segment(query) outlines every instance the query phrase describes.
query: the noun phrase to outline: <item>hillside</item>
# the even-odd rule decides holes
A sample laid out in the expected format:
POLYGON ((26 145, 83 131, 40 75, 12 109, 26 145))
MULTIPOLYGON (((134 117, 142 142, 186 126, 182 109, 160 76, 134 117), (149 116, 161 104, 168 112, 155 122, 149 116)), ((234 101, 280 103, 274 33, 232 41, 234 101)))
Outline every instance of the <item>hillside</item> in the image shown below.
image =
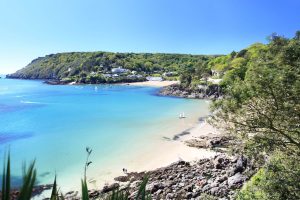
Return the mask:
POLYGON ((178 54, 163 54, 159 53, 155 54, 147 53, 121 53, 99 52, 74 52, 70 53, 61 53, 48 55, 44 57, 40 57, 34 60, 24 68, 14 73, 6 76, 9 78, 34 79, 52 79, 64 82, 93 83, 131 82, 145 80, 148 76, 157 77, 164 77, 166 79, 176 79, 181 68, 185 66, 196 66, 201 62, 206 62, 215 57, 215 56, 194 55, 178 54))

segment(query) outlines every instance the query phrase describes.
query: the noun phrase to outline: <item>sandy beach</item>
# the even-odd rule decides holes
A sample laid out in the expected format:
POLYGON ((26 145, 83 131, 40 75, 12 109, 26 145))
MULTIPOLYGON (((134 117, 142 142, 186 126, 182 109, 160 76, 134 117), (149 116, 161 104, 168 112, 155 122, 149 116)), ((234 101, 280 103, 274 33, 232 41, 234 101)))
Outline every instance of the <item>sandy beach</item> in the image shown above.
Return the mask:
MULTIPOLYGON (((216 155, 217 153, 208 149, 200 149, 192 147, 187 146, 184 142, 187 140, 204 135, 211 134, 220 134, 220 132, 212 126, 206 122, 202 122, 196 121, 193 125, 189 124, 191 126, 187 129, 181 130, 182 131, 177 133, 179 134, 186 131, 190 133, 188 134, 180 136, 175 141, 174 137, 178 134, 169 135, 169 139, 163 139, 155 140, 155 144, 150 147, 152 148, 144 149, 138 154, 134 156, 129 158, 131 160, 124 160, 125 168, 130 172, 136 172, 149 171, 154 170, 158 168, 167 166, 177 161, 182 160, 186 161, 191 162, 204 158, 210 158, 216 155)), ((103 184, 110 184, 114 182, 113 179, 118 176, 124 175, 121 171, 122 165, 117 168, 111 168, 108 170, 93 170, 90 172, 91 176, 91 180, 96 180, 95 182, 91 182, 90 188, 98 188, 103 186, 103 184)))
POLYGON ((122 84, 123 85, 141 86, 159 87, 163 87, 179 83, 178 81, 146 81, 142 82, 138 82, 128 83, 122 84))
MULTIPOLYGON (((122 160, 123 166, 120 166, 120 161, 116 166, 116 163, 112 162, 109 168, 97 167, 90 167, 88 174, 89 189, 97 189, 101 188, 105 185, 108 185, 114 183, 114 178, 125 174, 121 172, 124 166, 129 172, 136 172, 149 171, 168 166, 169 165, 177 161, 182 160, 192 162, 205 158, 209 158, 214 157, 217 153, 208 149, 201 149, 190 147, 185 144, 185 141, 201 136, 211 134, 216 135, 221 134, 221 132, 206 122, 193 119, 184 119, 186 122, 186 126, 182 129, 171 135, 164 135, 164 133, 160 133, 156 135, 156 139, 153 137, 153 144, 146 149, 144 148, 134 156, 130 155, 126 157, 121 156, 119 161, 122 160)), ((74 179, 70 176, 70 180, 63 180, 67 183, 70 183, 69 186, 73 183, 74 179)), ((45 197, 49 196, 49 191, 45 191, 38 199, 43 196, 45 197)), ((80 188, 72 185, 71 190, 76 191, 80 191, 80 188)), ((66 192, 70 191, 69 187, 61 187, 62 191, 66 192)), ((135 143, 139 141, 131 141, 135 143)))

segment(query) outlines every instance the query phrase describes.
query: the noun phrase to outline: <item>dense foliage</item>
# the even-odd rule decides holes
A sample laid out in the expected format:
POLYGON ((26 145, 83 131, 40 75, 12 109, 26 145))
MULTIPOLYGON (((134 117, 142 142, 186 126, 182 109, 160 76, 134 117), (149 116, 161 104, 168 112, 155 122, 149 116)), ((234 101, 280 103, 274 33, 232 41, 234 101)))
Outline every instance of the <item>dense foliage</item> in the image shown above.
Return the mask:
POLYGON ((260 172, 260 176, 267 180, 259 184, 266 184, 266 187, 261 187, 261 191, 267 197, 273 196, 271 199, 282 199, 281 195, 272 196, 276 187, 281 190, 292 191, 289 195, 285 194, 284 199, 295 199, 300 196, 299 177, 299 169, 300 145, 300 36, 300 32, 297 32, 295 37, 291 39, 273 34, 270 38, 270 43, 266 45, 257 44, 252 46, 244 51, 241 57, 237 57, 238 52, 230 62, 230 67, 226 66, 226 70, 223 79, 222 86, 225 93, 224 98, 219 100, 214 103, 213 109, 215 113, 215 121, 230 134, 236 136, 242 143, 241 147, 235 149, 254 157, 259 161, 265 162, 267 167, 263 169, 264 173, 260 172), (281 185, 278 181, 278 177, 285 177, 285 181, 292 181, 288 184, 281 185), (232 62, 237 63, 242 63, 232 67, 232 62), (280 159, 275 159, 275 154, 280 155, 280 159), (268 166, 275 166, 272 169, 268 166), (269 161, 266 156, 271 158, 269 161), (294 170, 294 173, 289 173, 294 170))
POLYGON ((208 80, 208 78, 217 79, 222 79, 221 86, 229 85, 237 79, 243 80, 245 76, 247 70, 251 65, 255 65, 256 61, 257 61, 261 58, 261 54, 268 52, 268 46, 260 43, 255 43, 249 47, 238 52, 233 51, 230 55, 218 56, 208 60, 203 60, 193 65, 185 65, 180 71, 180 77, 181 87, 187 89, 195 89, 197 85, 203 85, 212 84, 208 80))
POLYGON ((254 175, 251 179, 238 194, 237 197, 238 200, 253 200, 251 199, 268 200, 273 199, 296 200, 300 199, 300 194, 299 190, 300 186, 300 172, 299 157, 288 157, 280 152, 273 155, 270 161, 254 175))
POLYGON ((72 53, 61 53, 49 55, 33 60, 29 65, 13 74, 7 76, 13 78, 36 79, 54 79, 66 81, 76 81, 82 83, 130 82, 140 80, 144 80, 146 76, 162 76, 164 72, 172 72, 171 77, 175 78, 180 70, 186 66, 193 66, 203 61, 207 61, 214 56, 191 55, 177 54, 171 54, 129 53, 92 52, 74 52, 72 53), (107 76, 104 75, 110 75, 113 68, 117 68, 119 67, 127 70, 126 72, 113 77, 107 76), (132 76, 132 72, 139 75, 141 76, 132 76))

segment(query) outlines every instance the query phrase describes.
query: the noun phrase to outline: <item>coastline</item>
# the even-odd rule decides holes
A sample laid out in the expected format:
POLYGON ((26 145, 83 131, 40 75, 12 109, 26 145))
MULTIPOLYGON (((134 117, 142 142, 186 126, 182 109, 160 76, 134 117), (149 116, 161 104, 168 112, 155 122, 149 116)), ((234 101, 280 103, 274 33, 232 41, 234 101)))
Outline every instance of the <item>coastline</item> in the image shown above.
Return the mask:
MULTIPOLYGON (((174 149, 165 146, 164 150, 158 156, 163 157, 162 153, 165 153, 167 160, 161 161, 156 163, 159 167, 152 165, 149 170, 134 170, 124 174, 115 178, 113 183, 107 183, 101 190, 97 189, 91 189, 89 193, 90 197, 95 198, 109 193, 118 188, 129 192, 129 199, 134 199, 139 189, 139 185, 143 181, 145 176, 149 176, 146 188, 152 199, 205 199, 209 197, 215 197, 219 199, 234 199, 237 191, 257 172, 258 168, 246 157, 239 155, 230 156, 225 152, 214 151, 209 147, 191 147, 183 142, 204 137, 212 138, 216 137, 220 138, 224 137, 221 131, 212 126, 205 120, 199 120, 196 125, 189 129, 181 132, 185 134, 176 134, 177 138, 172 140, 177 142, 177 147, 174 149), (171 158, 175 150, 182 155, 177 159, 171 158), (163 166, 163 162, 168 162, 169 164, 163 166)), ((219 143, 216 147, 221 147, 223 143, 219 143)), ((71 194, 70 198, 75 198, 71 194)), ((214 140, 206 140, 211 142, 214 140)))
MULTIPOLYGON (((114 178, 125 174, 121 173, 124 166, 130 172, 138 172, 155 170, 159 168, 168 166, 175 162, 182 160, 189 162, 197 161, 197 160, 205 158, 213 158, 217 153, 207 149, 199 149, 187 146, 185 143, 186 140, 196 137, 200 135, 207 134, 215 130, 210 125, 205 122, 199 120, 201 113, 197 112, 192 117, 192 112, 186 112, 189 116, 184 119, 177 119, 178 115, 174 115, 177 121, 183 125, 174 129, 174 126, 177 122, 163 121, 164 126, 170 127, 171 131, 159 130, 154 134, 154 138, 150 138, 149 143, 155 143, 155 146, 151 144, 151 148, 145 149, 142 148, 140 154, 132 156, 129 152, 125 161, 131 160, 133 162, 119 162, 119 166, 114 165, 109 171, 101 166, 97 165, 96 161, 88 171, 89 189, 100 189, 104 186, 115 182, 114 178), (182 134, 182 133, 190 132, 187 134, 182 134), (177 140, 173 138, 177 136, 177 140), (93 183, 94 179, 97 183, 93 183)), ((64 194, 70 191, 81 191, 77 186, 70 189, 62 187, 65 186, 70 187, 74 182, 74 176, 63 180, 59 180, 59 184, 64 194)), ((156 81, 147 82, 141 82, 129 84, 136 86, 163 87, 167 84, 170 85, 175 83, 172 81, 164 81, 160 82, 156 81)), ((131 140, 132 143, 139 143, 139 140, 131 140)), ((202 100, 189 100, 194 101, 200 102, 202 100)), ((72 168, 70 174, 74 173, 72 168)), ((208 115, 206 114, 200 117, 208 115)), ((49 195, 45 195, 47 198, 49 195)))
MULTIPOLYGON (((215 135, 220 134, 216 129, 205 121, 196 120, 198 121, 189 124, 188 128, 186 127, 176 134, 169 135, 168 139, 161 137, 160 141, 155 141, 156 144, 150 148, 144 149, 137 155, 129 158, 133 162, 127 163, 126 161, 126 166, 118 166, 118 168, 111 167, 109 170, 97 167, 90 168, 88 172, 88 186, 91 191, 98 191, 105 187, 117 183, 124 186, 129 182, 123 183, 116 180, 118 177, 126 175, 122 171, 122 167, 125 167, 129 173, 141 173, 153 171, 170 166, 175 163, 183 161, 185 162, 194 163, 202 159, 211 159, 220 154, 208 148, 197 148, 188 146, 185 142, 193 138, 209 134, 211 133, 215 135), (188 132, 188 134, 181 135, 184 132, 188 132), (175 139, 176 135, 179 137, 175 139)), ((63 193, 68 193, 77 194, 80 192, 80 188, 75 187, 69 188, 60 187, 63 193)), ((49 190, 45 190, 41 195, 35 197, 36 200, 45 198, 49 196, 49 190)), ((64 180, 72 184, 73 179, 71 180, 64 180)))
MULTIPOLYGON (((185 125, 175 131, 173 130, 172 134, 161 132, 155 134, 155 138, 150 138, 154 141, 148 141, 156 144, 154 145, 150 145, 152 148, 144 149, 137 155, 130 155, 124 160, 121 158, 123 165, 117 165, 112 162, 111 168, 91 167, 88 173, 88 181, 89 189, 94 190, 100 190, 104 187, 118 182, 122 185, 123 184, 115 180, 116 178, 124 175, 122 168, 127 168, 128 172, 137 173, 142 173, 146 171, 154 171, 161 168, 170 166, 174 163, 181 161, 194 163, 201 159, 210 159, 218 155, 218 153, 207 148, 197 148, 189 146, 185 143, 188 140, 201 136, 209 134, 215 134, 213 135, 221 134, 216 129, 205 121, 202 116, 196 115, 198 116, 193 116, 183 119, 177 119, 181 122, 187 123, 185 125), (158 141, 158 135, 160 136, 158 141)), ((120 85, 156 87, 160 88, 178 83, 177 81, 144 81, 146 82, 125 83, 120 85)), ((72 191, 80 191, 80 188, 73 186, 71 189, 62 187, 61 190, 65 193, 72 191)), ((50 196, 46 190, 41 196, 37 198, 50 196)), ((73 179, 63 181, 66 183, 72 183, 73 179)), ((172 127, 172 123, 166 125, 172 127)), ((131 141, 136 143, 137 141, 131 141)))
POLYGON ((144 149, 137 155, 130 157, 131 162, 129 163, 126 162, 126 166, 119 166, 118 165, 118 169, 111 168, 109 172, 104 169, 100 173, 99 169, 92 169, 89 174, 90 179, 89 189, 96 190, 105 186, 110 185, 116 182, 117 177, 125 175, 121 170, 124 167, 131 173, 141 173, 155 170, 172 165, 172 164, 180 161, 191 162, 191 163, 196 162, 201 159, 210 159, 218 155, 218 153, 208 148, 197 148, 189 146, 185 142, 189 140, 201 136, 211 134, 217 135, 221 133, 212 126, 206 122, 198 121, 193 124, 190 124, 188 129, 185 128, 176 134, 169 135, 169 137, 161 137, 160 141, 155 141, 155 145, 148 149, 144 149), (180 133, 187 132, 188 130, 188 134, 183 135, 180 133), (179 135, 182 135, 175 139, 173 138, 179 135))
MULTIPOLYGON (((193 116, 183 119, 177 119, 184 124, 180 129, 172 129, 170 133, 160 132, 154 134, 156 138, 150 138, 151 142, 156 143, 146 150, 144 146, 140 146, 143 150, 137 155, 130 155, 130 163, 125 158, 124 163, 126 165, 116 167, 113 162, 110 169, 90 169, 90 189, 96 190, 116 182, 115 178, 124 175, 121 169, 124 167, 129 171, 127 172, 139 173, 156 170, 165 167, 169 166, 178 161, 195 162, 201 159, 210 159, 217 155, 218 153, 208 148, 198 148, 192 147, 186 144, 186 141, 202 136, 212 134, 217 135, 221 133, 204 120, 207 116, 201 116, 197 114, 197 116, 193 116), (161 135, 158 141, 158 135, 161 135)), ((180 83, 177 81, 141 81, 143 82, 121 83, 116 83, 116 85, 138 86, 149 87, 163 88, 180 83)), ((166 122, 166 125, 172 127, 172 123, 166 122)), ((169 96, 168 94, 163 96, 169 96)))
MULTIPOLYGON (((111 83, 96 83, 91 85, 97 85, 100 84, 105 85, 110 84, 121 85, 138 86, 157 87, 165 87, 180 83, 178 82, 180 81, 169 81, 166 80, 162 81, 147 81, 129 82, 111 83)), ((36 80, 41 81, 46 84, 51 85, 90 85, 92 84, 90 83, 83 83, 71 82, 67 83, 59 81, 59 80, 41 79, 31 79, 13 78, 4 78, 6 79, 10 79, 29 80, 36 80)))
POLYGON ((179 83, 178 81, 142 81, 144 82, 139 82, 125 83, 121 83, 121 85, 139 86, 143 86, 156 87, 164 87, 179 83))

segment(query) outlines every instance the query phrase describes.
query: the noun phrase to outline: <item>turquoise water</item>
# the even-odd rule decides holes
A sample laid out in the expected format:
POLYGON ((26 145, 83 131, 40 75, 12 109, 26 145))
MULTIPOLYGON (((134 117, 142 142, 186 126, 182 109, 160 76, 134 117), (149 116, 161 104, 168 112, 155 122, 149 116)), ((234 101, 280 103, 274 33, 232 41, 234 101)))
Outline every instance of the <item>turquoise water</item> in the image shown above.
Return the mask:
POLYGON ((39 81, 0 79, 0 159, 2 164, 5 150, 10 149, 12 161, 12 170, 15 177, 14 181, 16 185, 21 174, 21 166, 24 161, 29 162, 35 158, 38 171, 38 179, 40 183, 49 183, 53 181, 54 173, 58 175, 60 183, 67 183, 68 187, 73 187, 72 183, 79 183, 83 173, 83 169, 86 156, 85 147, 89 145, 93 150, 91 158, 93 162, 90 167, 93 172, 105 173, 109 174, 110 164, 114 168, 118 167, 122 168, 121 164, 125 165, 130 156, 143 152, 143 149, 151 149, 151 145, 164 137, 176 134, 179 129, 189 125, 177 119, 180 112, 185 112, 191 119, 196 120, 199 116, 208 114, 207 104, 203 101, 164 97, 160 97, 156 95, 158 89, 151 87, 125 86, 119 85, 93 85, 65 86, 47 85, 39 81))

